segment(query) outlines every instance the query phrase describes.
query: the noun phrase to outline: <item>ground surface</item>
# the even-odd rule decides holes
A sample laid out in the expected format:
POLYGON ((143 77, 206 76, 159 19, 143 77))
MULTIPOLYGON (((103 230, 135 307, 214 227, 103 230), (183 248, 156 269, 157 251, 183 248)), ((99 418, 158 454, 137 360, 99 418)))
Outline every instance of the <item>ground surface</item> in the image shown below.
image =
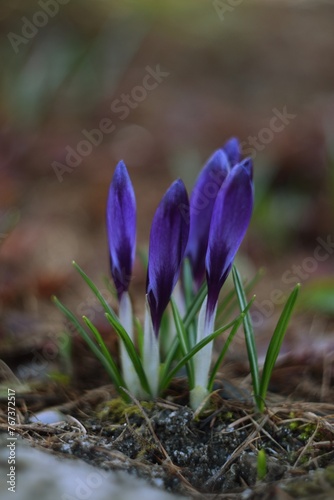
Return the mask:
MULTIPOLYGON (((212 406, 196 416, 187 406, 187 394, 183 381, 179 380, 171 389, 168 398, 154 403, 133 401, 130 405, 122 402, 116 395, 113 386, 106 386, 87 392, 76 400, 74 391, 49 389, 46 396, 53 392, 54 401, 59 402, 50 409, 45 409, 45 389, 19 395, 25 388, 17 386, 17 413, 16 436, 21 435, 29 445, 52 452, 59 457, 77 457, 101 470, 126 472, 168 492, 195 498, 312 498, 315 490, 330 499, 334 489, 334 452, 333 448, 334 428, 334 405, 326 403, 285 402, 283 397, 271 396, 263 416, 256 413, 250 401, 243 400, 248 396, 246 389, 242 392, 224 380, 212 399, 212 406), (261 470, 258 455, 260 449, 265 451, 265 461, 261 470)), ((0 423, 0 429, 5 434, 8 426, 5 405, 3 401, 3 417, 0 423)))

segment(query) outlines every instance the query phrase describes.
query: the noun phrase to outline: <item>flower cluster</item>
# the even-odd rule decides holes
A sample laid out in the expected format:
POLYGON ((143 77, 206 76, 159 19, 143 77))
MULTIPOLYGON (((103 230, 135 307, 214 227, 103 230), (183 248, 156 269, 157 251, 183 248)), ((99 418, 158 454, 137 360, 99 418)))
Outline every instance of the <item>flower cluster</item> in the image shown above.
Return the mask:
MULTIPOLYGON (((184 183, 179 179, 172 184, 160 202, 153 219, 150 235, 146 290, 146 312, 142 346, 142 361, 151 396, 155 397, 159 392, 159 377, 161 349, 161 326, 163 316, 178 282, 182 283, 182 270, 188 259, 190 265, 193 283, 192 292, 195 297, 206 282, 207 293, 199 312, 194 341, 189 343, 192 348, 213 333, 219 293, 230 271, 237 251, 244 237, 251 218, 253 202, 252 162, 250 158, 241 159, 238 139, 233 138, 211 156, 199 175, 189 200, 184 183)), ((133 187, 124 162, 120 161, 117 166, 110 186, 107 207, 107 230, 110 253, 111 272, 119 302, 119 321, 133 343, 134 341, 132 306, 128 291, 134 262, 136 239, 136 203, 133 187)), ((207 395, 212 346, 211 341, 192 357, 191 405, 196 408, 207 395)), ((129 390, 136 395, 144 396, 142 385, 125 344, 121 341, 121 357, 123 378, 129 390)), ((178 300, 181 312, 184 297, 178 300)))
POLYGON ((113 358, 96 326, 86 316, 82 317, 84 324, 54 296, 54 302, 78 332, 107 371, 120 395, 128 402, 131 396, 147 399, 162 395, 176 375, 185 367, 190 394, 190 407, 200 411, 212 390, 219 367, 239 327, 243 325, 255 405, 260 412, 264 411, 269 383, 299 292, 300 284, 296 285, 288 297, 270 340, 262 369, 260 369, 250 311, 254 297, 248 302, 241 278, 233 262, 250 222, 253 206, 252 160, 240 158, 240 146, 238 140, 233 138, 211 156, 199 175, 189 199, 183 182, 179 179, 173 183, 160 202, 153 219, 150 236, 147 271, 145 323, 143 328, 140 322, 134 320, 129 289, 136 250, 136 204, 134 190, 125 165, 121 160, 117 166, 110 186, 107 207, 107 230, 110 254, 111 273, 118 298, 118 310, 117 314, 93 282, 74 261, 74 266, 100 303, 120 340, 120 368, 113 358), (230 316, 225 308, 236 297, 241 313, 230 322, 215 329, 216 315, 230 316), (228 336, 212 367, 212 343, 217 336, 228 331, 228 336), (232 268, 234 289, 225 296, 218 306, 220 292, 232 268))

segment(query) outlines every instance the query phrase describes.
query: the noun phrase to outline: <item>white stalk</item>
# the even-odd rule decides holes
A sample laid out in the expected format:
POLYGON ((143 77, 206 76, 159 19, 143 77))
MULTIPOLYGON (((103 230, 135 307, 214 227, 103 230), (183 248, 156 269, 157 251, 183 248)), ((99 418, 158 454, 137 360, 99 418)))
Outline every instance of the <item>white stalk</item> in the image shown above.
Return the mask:
POLYGON ((156 337, 153 327, 150 310, 146 297, 145 325, 144 323, 143 355, 143 361, 144 369, 151 391, 153 397, 158 396, 159 380, 160 356, 159 349, 159 338, 156 337))
MULTIPOLYGON (((169 310, 169 326, 167 334, 168 335, 164 335, 162 346, 163 353, 166 354, 168 353, 177 334, 175 323, 173 318, 173 314, 171 310, 169 310)), ((181 281, 178 281, 174 289, 173 294, 173 298, 180 314, 183 319, 186 313, 186 308, 184 296, 182 289, 181 281)))
MULTIPOLYGON (((193 359, 195 380, 194 381, 194 387, 190 393, 190 399, 191 407, 195 410, 198 408, 208 394, 207 385, 208 387, 209 373, 212 357, 213 342, 210 342, 196 354, 193 359)), ((212 333, 213 333, 217 307, 215 306, 213 313, 209 315, 207 313, 207 297, 206 297, 201 307, 198 319, 196 343, 198 343, 212 333)))
MULTIPOLYGON (((126 384, 127 388, 135 397, 143 397, 143 391, 138 376, 122 340, 120 344, 121 364, 123 377, 126 384)), ((119 303, 119 321, 132 341, 134 343, 133 321, 132 304, 129 294, 125 291, 123 293, 119 303)))

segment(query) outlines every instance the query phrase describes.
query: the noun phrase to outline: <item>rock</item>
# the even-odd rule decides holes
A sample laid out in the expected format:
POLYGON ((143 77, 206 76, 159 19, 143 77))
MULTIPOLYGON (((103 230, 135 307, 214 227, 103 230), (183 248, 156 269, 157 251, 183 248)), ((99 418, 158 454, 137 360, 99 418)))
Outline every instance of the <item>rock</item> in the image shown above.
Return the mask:
POLYGON ((0 500, 7 500, 15 498, 17 500, 101 500, 137 500, 141 498, 148 500, 181 500, 185 498, 173 495, 152 486, 143 480, 132 476, 124 472, 107 471, 93 467, 78 459, 59 458, 51 453, 30 447, 25 441, 19 438, 15 441, 4 435, 0 439, 0 468, 1 472, 0 489, 0 500), (15 471, 10 468, 9 459, 11 442, 16 444, 12 445, 11 460, 15 455, 15 471), (13 491, 8 490, 12 484, 6 482, 12 479, 13 491), (12 476, 8 477, 11 471, 12 476))

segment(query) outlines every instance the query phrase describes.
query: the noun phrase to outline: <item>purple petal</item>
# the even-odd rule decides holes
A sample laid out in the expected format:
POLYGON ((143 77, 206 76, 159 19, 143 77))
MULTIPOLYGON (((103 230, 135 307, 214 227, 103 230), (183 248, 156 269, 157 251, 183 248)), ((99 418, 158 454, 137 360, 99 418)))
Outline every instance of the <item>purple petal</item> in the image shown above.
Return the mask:
POLYGON ((189 229, 189 225, 184 213, 189 213, 189 203, 187 193, 184 185, 181 180, 177 180, 171 186, 164 196, 157 209, 153 219, 150 236, 147 282, 147 293, 153 326, 156 336, 158 334, 163 313, 167 306, 174 288, 178 279, 181 265, 188 239, 189 229))
POLYGON ((233 167, 238 163, 239 163, 241 159, 240 144, 238 139, 234 137, 230 139, 224 144, 223 149, 225 152, 228 158, 231 167, 233 167))
POLYGON ((251 217, 253 205, 253 185, 251 175, 252 168, 250 159, 246 159, 237 165, 232 169, 218 194, 213 211, 210 229, 208 247, 206 258, 206 269, 208 288, 208 310, 211 314, 217 302, 220 290, 227 277, 230 270, 236 253, 243 239, 249 224, 251 217))
POLYGON ((136 226, 136 204, 134 190, 124 162, 120 161, 117 166, 110 186, 107 204, 107 233, 109 246, 111 271, 119 299, 120 299, 124 291, 128 291, 135 254, 136 226))
POLYGON ((205 257, 207 249, 212 212, 219 190, 229 171, 228 159, 224 151, 221 149, 215 152, 209 159, 199 175, 196 182, 190 198, 190 226, 189 237, 186 254, 189 258, 197 290, 204 280, 205 272, 205 257))

